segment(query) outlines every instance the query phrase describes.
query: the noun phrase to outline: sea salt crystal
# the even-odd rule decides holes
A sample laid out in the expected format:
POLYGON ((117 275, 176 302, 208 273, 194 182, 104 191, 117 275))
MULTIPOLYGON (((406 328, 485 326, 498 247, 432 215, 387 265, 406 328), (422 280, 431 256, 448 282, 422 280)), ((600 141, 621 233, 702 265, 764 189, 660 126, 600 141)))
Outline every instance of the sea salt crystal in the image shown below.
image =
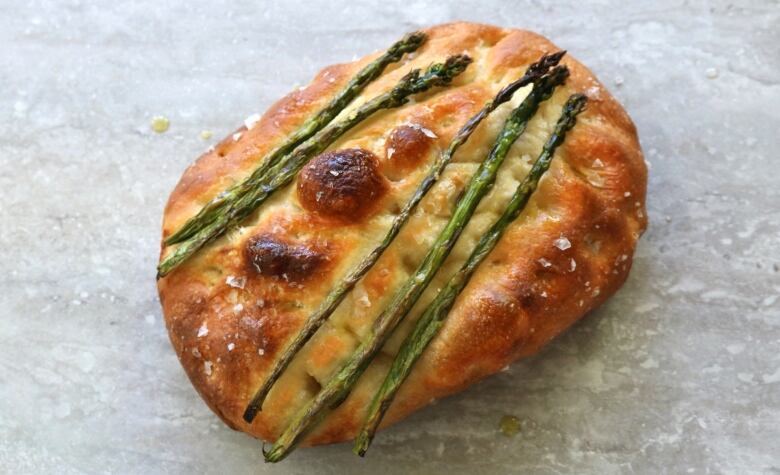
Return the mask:
POLYGON ((244 125, 246 126, 247 130, 251 130, 259 121, 261 117, 260 114, 255 113, 251 115, 244 120, 244 125))
POLYGON ((358 300, 358 301, 362 306, 367 307, 371 307, 371 302, 367 295, 368 294, 363 294, 358 300))
POLYGON ((235 344, 231 342, 227 346, 228 352, 233 351, 234 347, 235 349, 235 344))
POLYGON ((598 158, 593 161, 592 166, 595 168, 603 168, 604 165, 603 162, 599 159, 598 158))
POLYGON ((548 260, 544 258, 539 258, 538 261, 544 268, 548 268, 552 266, 552 265, 548 260))
POLYGON ((561 236, 553 242, 554 246, 561 250, 566 250, 570 248, 571 244, 569 240, 565 237, 561 236))
POLYGON ((430 138, 434 139, 439 137, 432 131, 431 130, 421 126, 416 127, 425 135, 430 138))
POLYGON ((244 308, 242 304, 238 303, 240 304, 236 304, 233 308, 234 313, 240 313, 243 309, 244 308))
POLYGON ((242 134, 241 132, 238 132, 234 134, 233 133, 232 137, 234 141, 238 141, 241 138, 242 134))
POLYGON ((199 329, 197 335, 197 337, 202 337, 208 334, 209 331, 207 327, 207 323, 205 322, 204 322, 199 329))
POLYGON ((236 277, 231 275, 226 278, 226 284, 231 287, 240 289, 244 289, 246 282, 246 277, 236 277))
POLYGON ((339 176, 339 172, 334 170, 330 170, 329 173, 334 176, 339 176))
POLYGON ((576 269, 576 262, 573 258, 571 259, 570 260, 570 272, 574 272, 576 269))
POLYGON ((192 354, 197 358, 201 358, 202 355, 201 354, 198 348, 193 348, 191 351, 192 354))
POLYGON ((629 197, 631 196, 631 192, 627 191, 624 193, 624 197, 629 197))
POLYGON ((210 376, 212 373, 212 366, 213 366, 211 361, 205 361, 204 364, 204 373, 208 376, 210 376))
POLYGON ((395 153, 395 149, 392 147, 388 147, 387 150, 387 157, 388 159, 392 158, 393 154, 395 153))
POLYGON ((266 353, 265 352, 263 348, 259 348, 261 349, 258 349, 258 353, 261 357, 262 356, 266 353))
POLYGON ((540 297, 547 298, 548 295, 546 291, 543 291, 540 295, 542 296, 540 297))

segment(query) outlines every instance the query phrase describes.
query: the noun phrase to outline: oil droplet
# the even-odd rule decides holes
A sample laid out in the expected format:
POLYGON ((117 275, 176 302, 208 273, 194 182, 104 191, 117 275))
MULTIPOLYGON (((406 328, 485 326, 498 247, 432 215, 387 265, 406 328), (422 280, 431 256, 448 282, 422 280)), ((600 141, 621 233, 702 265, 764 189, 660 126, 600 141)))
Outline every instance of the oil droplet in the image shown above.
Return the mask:
POLYGON ((213 135, 213 132, 210 130, 204 130, 200 132, 199 136, 202 140, 206 140, 210 139, 213 135))
POLYGON ((151 121, 151 126, 152 130, 158 133, 163 133, 167 131, 169 127, 170 123, 169 119, 163 116, 154 116, 151 121))
POLYGON ((502 434, 507 437, 514 437, 520 430, 520 421, 517 417, 510 415, 504 415, 500 421, 499 428, 502 434))

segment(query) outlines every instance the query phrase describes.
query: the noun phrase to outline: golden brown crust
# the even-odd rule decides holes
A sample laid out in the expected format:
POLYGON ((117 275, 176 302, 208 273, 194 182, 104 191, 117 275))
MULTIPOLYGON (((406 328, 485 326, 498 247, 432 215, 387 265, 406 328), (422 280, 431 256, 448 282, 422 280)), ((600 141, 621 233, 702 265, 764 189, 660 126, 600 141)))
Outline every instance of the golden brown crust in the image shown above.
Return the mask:
MULTIPOLYGON (((447 219, 454 201, 490 146, 512 104, 503 106, 488 118, 461 150, 388 250, 298 356, 273 389, 256 421, 249 426, 241 418, 246 403, 272 366, 281 348, 337 280, 382 238, 394 216, 459 127, 505 84, 516 78, 542 54, 559 49, 543 37, 530 32, 466 23, 454 23, 428 28, 429 41, 367 88, 365 98, 387 89, 412 67, 423 67, 452 54, 466 52, 476 60, 452 87, 429 92, 399 109, 375 115, 332 146, 331 151, 358 149, 368 165, 340 195, 337 188, 324 204, 316 202, 317 193, 327 189, 328 160, 313 161, 296 183, 278 192, 240 228, 219 239, 157 284, 171 340, 189 377, 208 405, 231 427, 270 441, 278 434, 294 411, 318 390, 360 340, 397 287, 409 276, 447 219)), ((305 440, 309 446, 352 438, 401 341, 433 294, 464 260, 480 236, 500 212, 554 124, 563 102, 572 92, 585 92, 590 98, 588 109, 568 136, 523 214, 511 227, 459 297, 444 326, 415 367, 385 419, 387 426, 433 400, 454 393, 541 347, 615 292, 627 277, 636 242, 646 226, 645 208, 646 170, 634 126, 624 110, 585 67, 568 55, 564 60, 573 73, 566 85, 545 103, 509 155, 490 194, 484 199, 440 272, 346 400, 305 440)), ((191 166, 173 191, 165 211, 163 235, 167 236, 219 191, 249 174, 260 157, 332 97, 372 57, 326 68, 307 86, 279 100, 250 131, 243 126, 236 141, 231 135, 191 166)))

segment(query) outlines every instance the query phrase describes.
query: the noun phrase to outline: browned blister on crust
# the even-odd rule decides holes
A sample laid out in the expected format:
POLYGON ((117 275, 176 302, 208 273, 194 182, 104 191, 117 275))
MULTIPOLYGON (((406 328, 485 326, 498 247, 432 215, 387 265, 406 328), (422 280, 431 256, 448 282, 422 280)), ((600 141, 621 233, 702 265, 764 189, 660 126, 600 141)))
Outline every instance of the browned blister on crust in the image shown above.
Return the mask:
MULTIPOLYGON (((292 416, 344 362, 397 289, 407 279, 446 222, 460 192, 487 153, 506 116, 527 90, 489 116, 457 154, 393 243, 281 376, 252 425, 242 421, 244 407, 271 369, 280 351, 337 281, 382 239, 392 220, 461 125, 505 84, 519 77, 532 61, 559 49, 543 37, 530 32, 466 23, 454 23, 428 28, 429 40, 419 51, 390 68, 362 94, 365 99, 390 88, 406 72, 463 52, 476 60, 449 88, 429 91, 399 109, 381 112, 361 124, 308 164, 293 184, 279 191, 239 227, 208 246, 157 284, 170 337, 188 376, 207 404, 231 427, 267 440, 275 439, 292 416)), ((583 65, 568 55, 562 61, 571 69, 571 79, 542 106, 506 159, 493 189, 479 206, 451 254, 422 297, 366 371, 347 400, 307 437, 304 446, 352 439, 401 342, 427 304, 468 255, 481 235, 497 218, 549 135, 567 97, 576 91, 589 95, 588 107, 569 134, 524 212, 511 226, 459 296, 442 329, 416 365, 387 414, 383 425, 391 424, 432 401, 461 390, 523 356, 532 354, 614 293, 627 277, 637 240, 645 228, 646 169, 634 127, 624 110, 583 65)), ((189 167, 171 196, 165 211, 163 235, 167 237, 219 191, 247 176, 258 165, 257 160, 328 101, 375 54, 355 62, 326 68, 310 84, 278 101, 250 131, 243 127, 189 167)))

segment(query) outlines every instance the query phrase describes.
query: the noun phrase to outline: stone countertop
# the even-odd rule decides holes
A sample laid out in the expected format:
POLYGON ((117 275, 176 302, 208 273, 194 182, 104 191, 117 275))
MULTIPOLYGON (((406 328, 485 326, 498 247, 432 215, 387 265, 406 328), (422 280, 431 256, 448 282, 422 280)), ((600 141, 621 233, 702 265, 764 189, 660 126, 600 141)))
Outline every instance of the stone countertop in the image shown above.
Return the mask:
POLYGON ((780 164, 777 153, 780 118, 780 5, 777 1, 727 2, 558 2, 479 0, 444 2, 386 0, 371 6, 336 0, 320 5, 302 0, 259 6, 271 2, 49 1, 0 1, 0 268, 0 473, 106 473, 357 474, 379 470, 386 474, 625 473, 780 473, 780 164), (365 460, 352 456, 348 444, 301 450, 280 465, 264 465, 258 442, 228 429, 206 408, 188 382, 168 342, 156 295, 154 276, 162 207, 184 168, 208 146, 297 84, 306 83, 320 67, 385 47, 405 31, 457 18, 537 30, 590 66, 623 103, 636 122, 650 168, 648 207, 651 225, 640 244, 630 279, 614 298, 540 353, 382 433, 365 460), (498 433, 499 419, 507 413, 519 417, 522 431, 512 439, 498 433), (149 120, 158 113, 171 119, 167 134, 152 133, 149 120), (202 130, 213 130, 214 138, 201 139, 202 130))

